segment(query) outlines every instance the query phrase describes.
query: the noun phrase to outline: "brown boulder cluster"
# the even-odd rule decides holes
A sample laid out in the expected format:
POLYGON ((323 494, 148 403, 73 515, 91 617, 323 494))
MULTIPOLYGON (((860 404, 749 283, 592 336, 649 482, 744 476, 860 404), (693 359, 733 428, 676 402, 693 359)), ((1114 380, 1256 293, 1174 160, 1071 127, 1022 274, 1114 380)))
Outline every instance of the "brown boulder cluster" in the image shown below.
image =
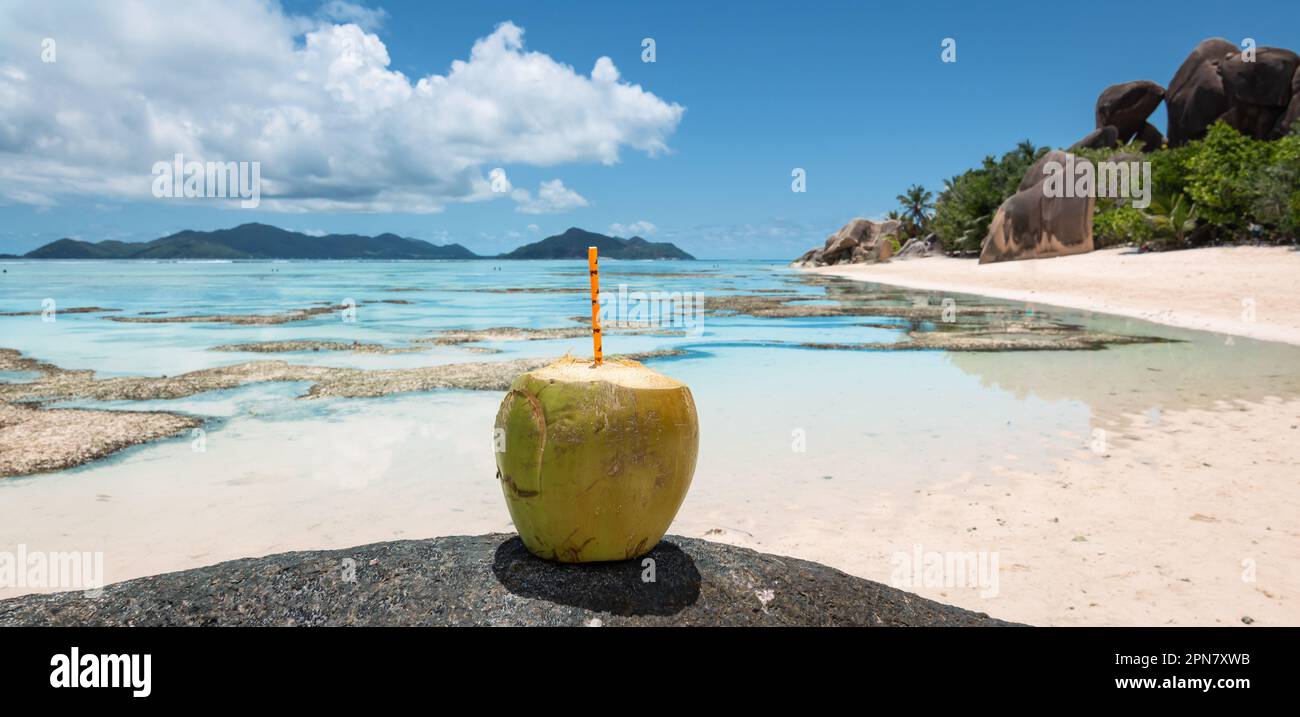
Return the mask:
MULTIPOLYGON (((1204 138, 1210 126, 1220 119, 1243 134, 1268 141, 1285 135, 1300 114, 1300 57, 1290 50, 1267 47, 1244 50, 1221 38, 1202 41, 1183 62, 1167 88, 1146 80, 1121 83, 1106 88, 1097 99, 1094 130, 1073 145, 1069 150, 1113 148, 1138 140, 1144 153, 1204 138), (1167 111, 1168 138, 1147 120, 1163 101, 1167 111)), ((1053 160, 1065 166, 1068 153, 1055 151, 1041 158, 1026 174, 1017 193, 1005 201, 995 215, 981 248, 980 263, 1059 256, 1093 250, 1092 217, 1095 199, 1080 197, 1046 197, 1043 188, 1045 163, 1053 160)))
POLYGON ((901 233, 902 223, 898 220, 873 221, 861 218, 855 218, 826 240, 823 246, 809 250, 790 264, 795 267, 814 267, 843 264, 888 262, 891 258, 904 259, 926 257, 941 250, 937 235, 931 234, 924 237, 914 237, 903 241, 901 233), (896 250, 894 245, 896 241, 901 243, 896 250))
POLYGON ((794 261, 791 265, 811 267, 855 263, 874 263, 887 260, 893 255, 893 243, 900 233, 901 223, 897 219, 877 222, 861 218, 855 218, 835 233, 830 235, 822 247, 812 249, 794 261))
POLYGON ((1170 146, 1177 146, 1204 136, 1209 126, 1221 119, 1240 132, 1257 139, 1275 139, 1287 134, 1300 112, 1300 77, 1296 72, 1300 59, 1295 52, 1283 48, 1261 47, 1253 50, 1253 56, 1222 39, 1211 39, 1201 42, 1184 62, 1171 82, 1167 100, 1170 146))
POLYGON ((1115 139, 1109 146, 1113 147, 1131 141, 1136 138, 1144 142, 1144 152, 1160 148, 1165 139, 1158 129, 1146 120, 1165 98, 1166 90, 1155 82, 1142 80, 1113 85, 1105 89, 1097 99, 1095 114, 1096 127, 1115 139))
POLYGON ((1103 90, 1096 103, 1096 129, 1070 149, 1115 147, 1136 139, 1143 143, 1143 152, 1162 148, 1167 140, 1147 119, 1163 101, 1167 110, 1168 145, 1177 147, 1203 137, 1211 125, 1221 120, 1240 132, 1256 139, 1270 140, 1285 136, 1300 113, 1300 56, 1288 49, 1265 47, 1242 50, 1228 41, 1218 38, 1201 41, 1179 68, 1167 89, 1153 82, 1144 80, 1113 85, 1103 90))
MULTIPOLYGON (((1043 189, 1046 162, 1055 161, 1065 165, 1074 150, 1115 148, 1136 140, 1147 153, 1169 146, 1176 147, 1204 137, 1211 125, 1220 120, 1254 139, 1271 140, 1285 136, 1300 118, 1300 56, 1291 50, 1269 47, 1242 49, 1223 38, 1202 40, 1182 63, 1167 88, 1146 79, 1107 86, 1098 97, 1095 110, 1095 129, 1065 151, 1054 151, 1039 159, 1027 172, 1015 194, 1004 201, 995 214, 981 248, 980 263, 1059 256, 1091 251, 1094 247, 1092 232, 1094 197, 1048 197, 1043 189), (1147 120, 1163 102, 1167 112, 1167 137, 1147 120)), ((825 246, 811 250, 792 263, 797 267, 880 261, 889 257, 878 244, 881 235, 899 231, 897 226, 856 219, 827 240, 825 246)), ((934 236, 907 241, 899 255, 922 256, 938 249, 934 236)))

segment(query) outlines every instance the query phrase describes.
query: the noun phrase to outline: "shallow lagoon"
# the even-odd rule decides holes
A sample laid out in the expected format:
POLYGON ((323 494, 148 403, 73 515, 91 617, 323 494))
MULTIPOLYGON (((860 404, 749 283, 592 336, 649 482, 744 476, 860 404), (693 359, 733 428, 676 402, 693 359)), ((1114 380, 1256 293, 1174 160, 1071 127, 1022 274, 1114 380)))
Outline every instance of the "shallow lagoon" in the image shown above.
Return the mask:
MULTIPOLYGON (((840 546, 871 540, 862 506, 884 495, 899 496, 962 477, 994 482, 1005 468, 1048 470, 1062 454, 1087 461, 1098 428, 1122 442, 1122 416, 1137 414, 1157 422, 1162 411, 1300 393, 1300 348, 1172 329, 1138 321, 1017 304, 1017 311, 1115 333, 1163 336, 1179 342, 1111 347, 1100 351, 958 352, 827 351, 802 348, 796 344, 889 342, 901 336, 907 322, 856 316, 782 319, 708 315, 701 336, 608 335, 607 353, 683 348, 686 354, 650 364, 691 385, 700 411, 702 444, 695 482, 673 530, 691 536, 718 530, 756 546, 833 562, 814 548, 816 534, 830 534, 840 546), (896 330, 861 324, 898 323, 896 330)), ((510 529, 489 446, 497 392, 443 391, 378 398, 301 400, 304 383, 260 384, 166 401, 54 404, 183 412, 210 418, 202 432, 131 449, 99 462, 61 472, 0 480, 0 549, 103 551, 108 581, 285 550, 341 547, 382 540, 510 529)), ((501 352, 483 356, 452 344, 399 355, 328 351, 273 354, 210 351, 220 344, 300 339, 401 345, 448 328, 564 327, 590 310, 585 293, 496 293, 505 288, 583 289, 587 276, 582 262, 255 262, 227 263, 9 262, 0 281, 0 312, 39 311, 48 296, 62 309, 90 305, 122 310, 114 313, 0 317, 0 345, 67 368, 93 369, 104 375, 162 375, 254 360, 365 368, 390 368, 590 352, 585 338, 484 343, 501 352), (282 312, 349 300, 357 302, 355 323, 332 313, 286 324, 120 323, 102 317, 282 312)), ((702 292, 707 296, 784 288, 821 300, 824 288, 777 264, 757 262, 606 262, 602 264, 606 288, 702 292)), ((858 283, 840 291, 869 293, 880 288, 858 283)), ((14 371, 0 381, 30 380, 14 371)), ((959 308, 975 298, 955 296, 959 308)))

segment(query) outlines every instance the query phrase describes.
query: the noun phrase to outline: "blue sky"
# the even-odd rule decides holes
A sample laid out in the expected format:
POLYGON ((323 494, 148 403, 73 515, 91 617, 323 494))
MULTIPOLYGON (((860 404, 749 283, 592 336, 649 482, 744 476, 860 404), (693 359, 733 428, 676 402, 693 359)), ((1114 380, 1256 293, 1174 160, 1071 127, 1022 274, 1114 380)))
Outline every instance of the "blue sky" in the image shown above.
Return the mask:
MULTIPOLYGON (((880 216, 895 206, 894 196, 914 182, 937 191, 943 180, 1027 139, 1041 145, 1066 146, 1092 129, 1095 97, 1108 84, 1146 78, 1165 84, 1197 41, 1216 36, 1300 50, 1300 3, 1283 0, 1231 4, 1204 2, 1094 2, 1085 7, 1039 2, 806 2, 373 2, 362 5, 285 2, 275 15, 330 25, 356 21, 382 44, 392 70, 411 80, 448 73, 453 61, 469 59, 471 46, 508 21, 523 31, 518 57, 539 52, 586 79, 600 57, 609 57, 623 86, 639 85, 646 95, 628 103, 596 107, 634 113, 649 102, 660 115, 653 121, 630 120, 610 129, 613 155, 554 127, 544 138, 475 135, 468 153, 444 132, 436 141, 457 147, 454 172, 384 174, 357 166, 327 189, 332 202, 343 194, 339 184, 411 180, 400 200, 351 205, 305 202, 247 210, 209 200, 160 200, 147 196, 152 162, 170 158, 163 122, 183 116, 204 118, 237 105, 241 132, 257 134, 253 119, 294 90, 245 96, 238 82, 261 82, 255 65, 245 74, 210 51, 211 64, 187 63, 171 84, 156 78, 192 40, 195 24, 137 41, 143 24, 91 28, 90 6, 33 10, 4 1, 0 14, 0 62, 0 92, 36 91, 41 71, 82 91, 45 91, 26 116, 0 106, 0 177, 0 252, 20 253, 57 238, 147 240, 184 228, 215 229, 254 220, 309 232, 396 233, 493 253, 575 226, 608 233, 633 228, 707 258, 791 258, 856 216, 880 216), (484 199, 468 185, 499 165, 514 186, 538 197, 543 182, 560 181, 569 199, 530 214, 521 200, 484 199), (60 136, 40 121, 74 127, 79 112, 102 146, 68 147, 89 131, 60 136), (60 38, 57 63, 43 67, 35 59, 41 36, 60 38), (89 81, 96 87, 122 83, 116 94, 96 101, 84 89, 89 81), (91 74, 105 57, 122 63, 111 80, 91 74), (956 39, 957 63, 939 61, 943 38, 956 39), (791 192, 791 169, 807 171, 807 192, 791 192), (643 37, 656 42, 656 63, 641 62, 643 37), (62 164, 43 161, 42 147, 57 147, 62 164), (146 127, 131 114, 142 104, 152 107, 146 127), (132 139, 148 132, 156 137, 135 151, 132 139), (132 105, 119 103, 130 91, 139 95, 132 105), (6 121, 17 138, 5 143, 6 121), (93 41, 107 46, 80 54, 93 41), (667 150, 646 149, 660 138, 667 150)), ((425 137, 424 119, 443 125, 456 116, 412 113, 371 136, 343 127, 339 136, 370 144, 393 141, 381 161, 439 164, 440 154, 414 155, 410 137, 425 137)), ((539 123, 562 121, 569 109, 562 95, 513 105, 503 89, 500 101, 514 112, 539 112, 539 123)), ((302 158, 303 167, 380 162, 353 147, 327 158, 302 158)), ((205 17, 201 25, 232 38, 264 11, 254 6, 230 26, 205 17)), ((280 154, 262 164, 268 177, 299 159, 280 154)), ((143 9, 156 23, 182 22, 161 6, 143 9)), ((317 120, 328 124, 332 113, 318 102, 307 106, 317 120)), ((201 131, 210 139, 230 124, 213 121, 201 131)), ((301 181, 291 188, 295 198, 310 195, 314 188, 301 181)), ((1164 129, 1164 107, 1151 120, 1164 129)))

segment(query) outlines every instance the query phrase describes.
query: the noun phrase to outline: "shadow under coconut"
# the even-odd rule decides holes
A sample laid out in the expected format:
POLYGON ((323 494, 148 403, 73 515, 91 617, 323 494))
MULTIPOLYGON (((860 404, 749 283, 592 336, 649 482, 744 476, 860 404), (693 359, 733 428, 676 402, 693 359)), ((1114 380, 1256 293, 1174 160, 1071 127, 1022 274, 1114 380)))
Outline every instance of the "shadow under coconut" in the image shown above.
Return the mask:
POLYGON ((547 561, 529 553, 519 537, 515 536, 500 544, 494 553, 493 572, 500 583, 512 594, 622 616, 673 615, 694 604, 699 597, 701 578, 693 560, 676 545, 663 540, 649 553, 637 559, 611 562, 574 564, 547 561), (643 576, 649 568, 642 563, 648 558, 653 560, 654 582, 643 581, 643 576))

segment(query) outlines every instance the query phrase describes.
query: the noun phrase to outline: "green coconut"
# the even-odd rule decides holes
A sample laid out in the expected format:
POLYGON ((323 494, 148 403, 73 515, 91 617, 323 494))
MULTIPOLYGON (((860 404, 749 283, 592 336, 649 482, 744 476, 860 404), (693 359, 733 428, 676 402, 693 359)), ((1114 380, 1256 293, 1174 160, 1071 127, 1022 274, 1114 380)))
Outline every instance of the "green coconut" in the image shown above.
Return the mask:
POLYGON ((496 417, 498 475, 512 520, 525 546, 536 556, 563 562, 613 561, 639 557, 654 548, 668 529, 686 495, 694 473, 698 450, 698 418, 689 387, 633 361, 611 360, 598 366, 568 357, 546 367, 517 376, 496 417))

